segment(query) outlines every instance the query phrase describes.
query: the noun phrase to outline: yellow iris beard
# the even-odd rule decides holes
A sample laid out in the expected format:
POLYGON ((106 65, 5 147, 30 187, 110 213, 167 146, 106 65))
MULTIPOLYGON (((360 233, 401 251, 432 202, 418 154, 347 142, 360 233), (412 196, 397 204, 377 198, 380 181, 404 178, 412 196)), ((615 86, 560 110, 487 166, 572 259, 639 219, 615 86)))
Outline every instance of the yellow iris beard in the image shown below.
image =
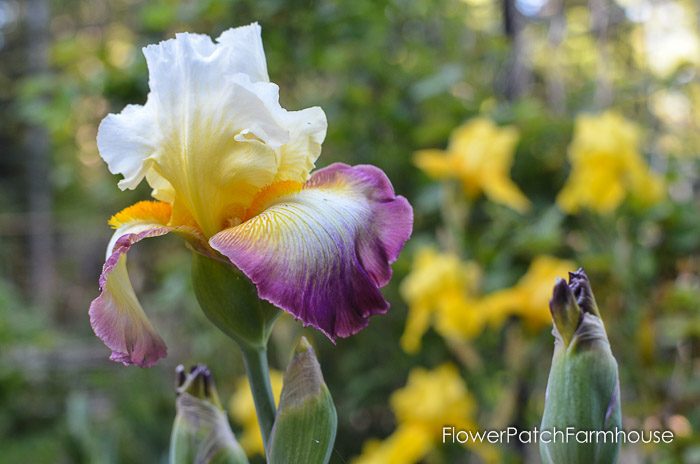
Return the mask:
POLYGON ((108 222, 109 226, 116 229, 128 223, 136 221, 150 221, 161 224, 166 225, 170 220, 172 209, 171 205, 167 203, 158 201, 140 201, 113 215, 108 222))
POLYGON ((275 199, 287 194, 299 192, 304 187, 302 183, 294 181, 280 181, 270 185, 261 190, 255 197, 248 208, 247 208, 243 218, 243 222, 259 214, 269 206, 275 199))

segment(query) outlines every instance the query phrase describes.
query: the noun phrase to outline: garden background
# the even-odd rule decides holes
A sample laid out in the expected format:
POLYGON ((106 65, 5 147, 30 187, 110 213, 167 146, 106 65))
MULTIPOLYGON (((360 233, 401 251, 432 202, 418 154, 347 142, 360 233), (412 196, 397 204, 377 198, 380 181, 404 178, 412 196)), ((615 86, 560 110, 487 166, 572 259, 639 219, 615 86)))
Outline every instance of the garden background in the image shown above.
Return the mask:
POLYGON ((547 302, 555 278, 582 265, 589 274, 620 369, 623 421, 626 429, 671 429, 677 437, 671 445, 623 445, 622 463, 700 463, 700 8, 694 0, 316 0, 60 0, 0 0, 0 463, 165 463, 174 411, 174 366, 204 362, 212 369, 238 438, 253 457, 261 449, 239 354, 199 310, 190 285, 189 252, 175 238, 142 244, 130 259, 130 274, 144 307, 170 348, 168 357, 152 369, 127 368, 108 361, 108 351, 92 333, 87 316, 111 232, 105 221, 116 211, 150 195, 146 186, 121 193, 98 153, 95 140, 99 120, 129 103, 144 103, 148 74, 140 48, 186 30, 216 36, 227 28, 257 21, 262 25, 270 79, 280 85, 283 108, 322 106, 330 125, 318 167, 337 162, 374 164, 385 170, 397 189, 415 208, 415 231, 384 293, 393 305, 387 315, 374 317, 366 330, 335 345, 285 316, 277 323, 271 342, 271 365, 283 371, 291 347, 302 333, 315 345, 340 421, 332 463, 412 463, 539 462, 535 445, 476 446, 440 445, 440 427, 446 423, 479 430, 512 427, 531 429, 539 424, 553 343, 547 302))

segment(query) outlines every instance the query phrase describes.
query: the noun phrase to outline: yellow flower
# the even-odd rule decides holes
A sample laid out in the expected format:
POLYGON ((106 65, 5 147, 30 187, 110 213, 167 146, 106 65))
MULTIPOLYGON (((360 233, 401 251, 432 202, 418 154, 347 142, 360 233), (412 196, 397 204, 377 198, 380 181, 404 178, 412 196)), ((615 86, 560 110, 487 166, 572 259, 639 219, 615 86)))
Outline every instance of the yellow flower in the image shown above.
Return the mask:
POLYGON ((390 400, 393 411, 399 424, 410 423, 422 424, 434 433, 436 437, 440 436, 443 425, 447 424, 464 429, 473 429, 475 425, 472 419, 475 411, 475 403, 457 369, 454 365, 446 363, 431 371, 420 368, 413 369, 410 373, 405 387, 393 393, 390 400))
POLYGON ((442 297, 435 316, 434 323, 435 330, 443 337, 447 339, 469 339, 478 335, 482 330, 485 320, 483 312, 483 307, 480 300, 472 297, 454 293, 450 294, 448 293, 442 297))
POLYGON ((398 425, 393 434, 383 441, 371 440, 364 445, 362 454, 352 464, 411 464, 419 461, 440 442, 443 425, 448 425, 464 430, 475 430, 473 419, 475 411, 475 403, 456 367, 447 363, 431 371, 420 368, 413 369, 409 374, 406 386, 392 394, 390 401, 398 425))
POLYGON ((577 213, 583 208, 602 214, 610 213, 617 209, 629 194, 643 206, 650 206, 664 198, 664 184, 661 178, 651 171, 639 152, 639 128, 615 112, 609 111, 599 115, 583 115, 578 117, 575 125, 574 138, 569 148, 569 157, 572 167, 569 179, 557 198, 557 202, 561 209, 569 213, 577 213))
POLYGON ((412 271, 402 282, 400 290, 402 296, 409 306, 409 312, 404 333, 401 339, 401 346, 406 352, 415 353, 420 349, 421 339, 431 324, 445 338, 467 338, 475 336, 482 328, 484 319, 474 295, 478 284, 480 271, 474 263, 463 263, 456 255, 440 253, 428 247, 419 251, 415 257, 412 271))
POLYGON ((569 272, 575 270, 574 263, 549 256, 543 255, 534 259, 525 275, 513 287, 497 291, 487 296, 484 305, 489 308, 488 313, 494 325, 500 325, 507 316, 514 315, 521 317, 526 324, 533 329, 537 329, 551 325, 551 318, 548 305, 551 294, 551 289, 558 277, 565 278, 569 272))
POLYGON ((384 441, 370 440, 363 446, 361 455, 352 464, 411 464, 419 461, 439 443, 443 425, 450 425, 462 430, 473 430, 475 426, 472 419, 475 411, 475 403, 456 367, 451 364, 444 364, 431 371, 420 368, 414 369, 409 373, 407 385, 391 394, 391 407, 396 417, 397 429, 384 441))
POLYGON ((361 455, 357 458, 353 460, 353 464, 407 464, 417 462, 428 453, 433 446, 434 442, 432 432, 421 425, 417 424, 409 424, 407 425, 400 425, 393 434, 383 441, 377 440, 370 440, 364 444, 361 455))
POLYGON ((507 206, 521 213, 529 210, 530 202, 509 177, 519 133, 515 127, 509 126, 499 128, 488 118, 476 118, 453 130, 447 151, 432 149, 416 151, 414 163, 429 176, 436 179, 456 179, 460 181, 466 194, 471 198, 475 198, 483 192, 490 200, 507 206))
MULTIPOLYGON (((229 409, 232 419, 242 427, 242 432, 237 435, 240 444, 248 456, 259 455, 264 455, 264 446, 257 419, 256 411, 252 394, 247 378, 243 377, 238 381, 233 395, 229 403, 229 409)), ((283 374, 275 370, 270 370, 270 379, 276 404, 278 404, 283 384, 283 374)))

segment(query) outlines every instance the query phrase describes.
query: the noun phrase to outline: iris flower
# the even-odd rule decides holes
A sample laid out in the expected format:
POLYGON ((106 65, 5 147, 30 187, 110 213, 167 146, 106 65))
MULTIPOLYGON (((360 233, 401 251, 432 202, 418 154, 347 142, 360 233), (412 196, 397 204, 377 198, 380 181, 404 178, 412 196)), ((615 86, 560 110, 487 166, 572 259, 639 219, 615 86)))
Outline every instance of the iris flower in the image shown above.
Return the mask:
POLYGON ((488 311, 490 322, 495 326, 501 326, 509 316, 514 315, 521 317, 527 327, 537 330, 544 327, 551 327, 551 314, 548 308, 548 303, 551 296, 551 287, 557 278, 568 275, 569 270, 575 267, 572 262, 547 255, 538 255, 532 262, 527 271, 514 286, 493 292, 485 297, 484 304, 488 311))
POLYGON ((406 386, 392 393, 390 400, 391 408, 395 415, 397 427, 395 431, 383 441, 371 440, 364 444, 362 454, 354 460, 352 464, 410 464, 422 461, 431 450, 438 448, 441 438, 442 428, 447 424, 459 430, 476 430, 476 402, 454 364, 445 363, 429 371, 422 368, 413 368, 409 374, 406 386))
POLYGON ((429 176, 437 180, 455 179, 461 183, 464 191, 470 199, 475 199, 483 193, 492 201, 509 207, 521 213, 527 212, 531 205, 528 199, 511 179, 509 174, 512 165, 519 136, 516 128, 512 126, 499 127, 487 118, 479 117, 466 122, 452 132, 447 150, 428 149, 415 152, 414 163, 429 176))
POLYGON ((277 86, 269 80, 259 24, 227 30, 214 42, 208 36, 185 33, 143 49, 148 66, 150 91, 144 105, 127 105, 120 114, 109 114, 100 125, 97 138, 99 151, 112 173, 124 176, 118 184, 121 189, 135 189, 145 178, 156 201, 139 202, 114 215, 109 223, 116 230, 108 246, 106 261, 100 279, 101 294, 92 302, 89 313, 93 330, 112 351, 111 360, 148 367, 166 354, 166 347, 140 306, 127 275, 126 256, 131 246, 143 239, 173 233, 184 237, 195 251, 231 263, 255 284, 259 296, 333 338, 350 336, 366 326, 371 315, 387 312, 388 306, 379 289, 390 280, 391 266, 412 231, 412 210, 406 199, 396 195, 388 178, 379 168, 367 165, 351 166, 337 163, 311 173, 325 137, 327 124, 324 112, 318 107, 289 112, 280 106, 277 86))
POLYGON ((557 197, 557 203, 564 212, 577 215, 584 208, 602 215, 613 213, 629 195, 640 206, 652 206, 664 199, 665 193, 664 179, 652 171, 639 150, 640 140, 640 128, 633 123, 625 119, 616 111, 607 111, 599 115, 581 115, 576 119, 574 137, 569 148, 569 157, 572 167, 569 178, 557 197))
POLYGON ((417 353, 421 346, 421 339, 431 324, 439 334, 447 339, 471 339, 480 333, 486 320, 478 292, 479 283, 481 279, 481 271, 475 263, 461 261, 455 254, 443 253, 431 248, 424 248, 416 254, 411 271, 401 284, 400 289, 401 295, 408 304, 409 310, 405 328, 401 340, 401 346, 408 353, 417 353))

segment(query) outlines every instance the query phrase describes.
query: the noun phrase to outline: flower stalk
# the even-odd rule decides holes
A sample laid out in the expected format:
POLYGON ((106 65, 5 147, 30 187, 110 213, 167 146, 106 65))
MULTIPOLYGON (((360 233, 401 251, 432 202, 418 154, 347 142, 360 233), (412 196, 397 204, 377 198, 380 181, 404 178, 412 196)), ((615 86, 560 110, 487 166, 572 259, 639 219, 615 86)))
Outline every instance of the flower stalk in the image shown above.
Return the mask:
POLYGON ((269 369, 266 348, 242 348, 242 352, 246 371, 254 402, 260 429, 263 440, 264 449, 267 450, 270 436, 275 419, 276 411, 275 403, 269 375, 269 369))
POLYGON ((268 303, 258 298, 253 285, 233 267, 212 257, 193 252, 192 273, 194 290, 201 307, 208 318, 238 345, 242 353, 246 371, 255 405, 263 442, 266 448, 274 422, 276 409, 269 374, 269 368, 267 356, 267 345, 271 330, 280 312, 268 303))

